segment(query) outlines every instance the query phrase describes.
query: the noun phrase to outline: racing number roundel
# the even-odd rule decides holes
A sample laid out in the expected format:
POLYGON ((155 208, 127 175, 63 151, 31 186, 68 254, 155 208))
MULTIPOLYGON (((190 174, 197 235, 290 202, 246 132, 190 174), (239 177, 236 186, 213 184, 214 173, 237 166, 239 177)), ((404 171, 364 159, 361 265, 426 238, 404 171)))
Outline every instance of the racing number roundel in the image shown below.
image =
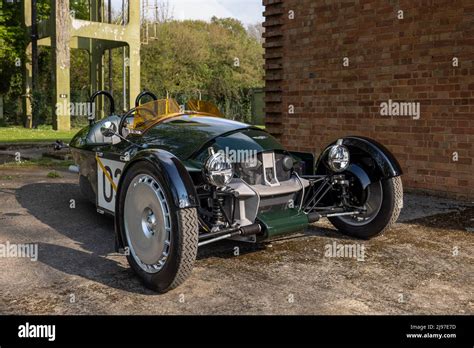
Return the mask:
POLYGON ((118 182, 122 173, 125 163, 119 161, 103 158, 96 157, 98 169, 97 172, 97 186, 98 190, 97 195, 97 204, 99 208, 105 209, 113 213, 115 210, 115 200, 118 182))

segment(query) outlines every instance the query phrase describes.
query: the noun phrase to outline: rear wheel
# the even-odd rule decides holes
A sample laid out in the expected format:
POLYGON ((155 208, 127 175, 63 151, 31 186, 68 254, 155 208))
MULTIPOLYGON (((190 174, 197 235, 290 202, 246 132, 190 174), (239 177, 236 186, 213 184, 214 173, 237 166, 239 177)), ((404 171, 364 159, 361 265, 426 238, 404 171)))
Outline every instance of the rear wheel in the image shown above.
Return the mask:
POLYGON ((124 236, 124 241, 127 252, 127 259, 132 268, 139 276, 147 287, 158 292, 166 292, 180 285, 191 273, 197 252, 198 238, 198 230, 197 213, 195 208, 183 209, 177 209, 173 203, 172 196, 162 177, 155 169, 153 165, 144 162, 136 164, 127 174, 123 182, 119 205, 119 218, 124 236))
POLYGON ((360 205, 365 211, 361 214, 351 216, 329 217, 330 222, 342 233, 359 238, 368 239, 381 234, 392 226, 398 219, 403 203, 403 187, 401 177, 394 177, 396 178, 387 179, 372 183, 367 187, 357 199, 360 205))

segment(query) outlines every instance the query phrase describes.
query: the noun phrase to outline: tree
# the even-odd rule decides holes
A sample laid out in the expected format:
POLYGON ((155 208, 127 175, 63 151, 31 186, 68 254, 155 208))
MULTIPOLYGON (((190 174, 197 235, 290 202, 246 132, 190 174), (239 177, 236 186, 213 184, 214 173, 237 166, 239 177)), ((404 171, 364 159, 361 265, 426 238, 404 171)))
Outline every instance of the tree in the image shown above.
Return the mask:
MULTIPOLYGON (((230 117, 242 120, 250 120, 250 93, 251 89, 263 86, 263 49, 261 44, 238 20, 230 18, 213 18, 210 22, 200 21, 180 21, 172 20, 172 10, 167 0, 158 1, 159 7, 159 15, 157 27, 156 40, 149 40, 149 45, 142 45, 142 86, 165 98, 167 93, 183 102, 191 98, 197 98, 200 91, 204 99, 215 102, 230 117)), ((18 98, 21 94, 21 68, 12 67, 17 56, 26 59, 24 54, 27 38, 20 22, 22 7, 20 2, 9 3, 2 0, 0 15, 0 51, 1 93, 5 94, 11 88, 7 99, 18 109, 18 98)), ((39 47, 39 73, 37 77, 37 88, 43 108, 39 113, 39 120, 45 122, 49 121, 52 96, 51 91, 51 52, 49 47, 39 47)), ((84 52, 73 50, 71 57, 71 100, 83 101, 87 94, 90 74, 84 72, 89 70, 89 56, 84 52)), ((121 95, 122 81, 122 63, 121 50, 113 50, 114 67, 113 76, 114 96, 121 95)), ((76 18, 85 19, 89 17, 88 0, 71 0, 71 9, 75 10, 76 18)), ((50 0, 37 0, 39 21, 50 17, 50 0)), ((121 98, 117 98, 117 107, 121 102, 121 98)), ((153 19, 152 12, 148 18, 153 19)))
POLYGON ((247 26, 247 31, 249 35, 260 43, 263 44, 265 40, 264 39, 263 35, 265 32, 265 28, 264 28, 262 23, 260 22, 253 24, 247 26))
POLYGON ((160 23, 168 22, 169 21, 173 19, 174 9, 174 7, 170 5, 169 1, 167 0, 163 0, 161 1, 157 1, 155 5, 155 11, 154 18, 155 22, 160 23))
POLYGON ((22 7, 20 2, 10 2, 2 1, 0 4, 0 101, 1 111, 0 118, 3 118, 3 101, 4 97, 10 90, 12 78, 21 71, 18 66, 25 58, 24 49, 26 41, 25 31, 21 25, 21 15, 22 7))
POLYGON ((210 23, 202 21, 172 21, 159 24, 157 28, 157 39, 142 47, 142 86, 163 96, 168 93, 183 102, 188 99, 198 97, 198 90, 208 99, 218 104, 228 116, 245 121, 250 120, 250 89, 263 86, 263 49, 260 43, 248 34, 242 23, 235 19, 229 18, 219 19, 214 17, 210 23))

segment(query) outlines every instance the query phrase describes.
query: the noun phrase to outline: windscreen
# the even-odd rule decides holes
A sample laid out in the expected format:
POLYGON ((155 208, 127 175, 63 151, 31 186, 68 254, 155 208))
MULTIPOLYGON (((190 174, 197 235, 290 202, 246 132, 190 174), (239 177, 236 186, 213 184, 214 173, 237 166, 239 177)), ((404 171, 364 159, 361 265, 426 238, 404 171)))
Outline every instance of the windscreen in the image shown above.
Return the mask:
POLYGON ((175 99, 159 99, 161 100, 152 101, 148 103, 141 105, 137 107, 134 113, 134 117, 132 127, 133 131, 144 131, 157 123, 168 116, 183 113, 175 99))
POLYGON ((189 100, 187 103, 187 107, 189 111, 191 111, 203 113, 219 117, 223 117, 222 113, 220 111, 217 107, 217 106, 210 102, 201 100, 189 100))
POLYGON ((191 116, 208 116, 223 117, 223 115, 215 105, 207 101, 195 100, 190 100, 187 104, 187 110, 179 105, 175 99, 161 99, 146 103, 137 107, 133 113, 133 121, 129 127, 130 130, 139 134, 152 127, 164 119, 180 115, 188 114, 191 116))

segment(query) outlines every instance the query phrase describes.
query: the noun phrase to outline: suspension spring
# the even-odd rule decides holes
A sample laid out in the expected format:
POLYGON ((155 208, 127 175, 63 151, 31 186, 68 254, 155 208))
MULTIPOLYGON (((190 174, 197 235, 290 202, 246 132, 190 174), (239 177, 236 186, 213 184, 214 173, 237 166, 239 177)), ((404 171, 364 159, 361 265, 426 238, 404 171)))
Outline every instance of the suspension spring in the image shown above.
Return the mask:
POLYGON ((220 195, 215 195, 213 198, 212 212, 213 214, 213 224, 216 225, 223 225, 225 224, 223 211, 222 211, 221 207, 222 207, 224 202, 224 198, 220 195))

